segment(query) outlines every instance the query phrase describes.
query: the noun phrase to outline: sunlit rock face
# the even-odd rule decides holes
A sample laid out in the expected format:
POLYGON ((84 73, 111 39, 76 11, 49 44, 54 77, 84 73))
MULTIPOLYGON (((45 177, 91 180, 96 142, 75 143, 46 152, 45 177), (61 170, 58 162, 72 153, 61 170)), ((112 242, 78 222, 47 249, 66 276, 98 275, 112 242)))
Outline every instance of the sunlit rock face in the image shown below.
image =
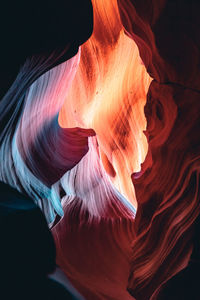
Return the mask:
POLYGON ((143 131, 146 127, 146 120, 144 116, 144 107, 146 100, 146 94, 150 83, 150 79, 140 58, 136 44, 125 34, 121 23, 116 0, 109 1, 102 0, 98 1, 93 1, 94 17, 94 30, 91 38, 82 46, 80 62, 78 69, 64 104, 59 115, 59 122, 62 127, 82 126, 88 128, 92 128, 96 131, 102 161, 107 172, 111 177, 113 182, 136 208, 137 204, 135 197, 134 190, 131 180, 131 173, 140 171, 140 164, 143 162, 147 152, 147 142, 143 131))
MULTIPOLYGON (((138 204, 135 226, 136 237, 133 241, 132 256, 132 271, 129 278, 129 289, 136 299, 198 299, 200 295, 197 291, 196 278, 197 273, 188 271, 190 266, 180 273, 176 279, 172 279, 160 295, 162 284, 187 265, 192 248, 194 238, 199 240, 199 236, 193 237, 194 224, 199 212, 199 130, 200 126, 199 99, 199 51, 200 47, 199 40, 200 27, 199 20, 199 12, 200 4, 196 1, 156 1, 118 0, 119 8, 122 21, 127 34, 136 42, 142 59, 148 72, 154 79, 150 86, 147 97, 147 102, 144 109, 147 122, 146 134, 149 146, 146 160, 142 166, 140 178, 132 176, 138 204)), ((195 259, 199 261, 199 253, 195 250, 195 259)))

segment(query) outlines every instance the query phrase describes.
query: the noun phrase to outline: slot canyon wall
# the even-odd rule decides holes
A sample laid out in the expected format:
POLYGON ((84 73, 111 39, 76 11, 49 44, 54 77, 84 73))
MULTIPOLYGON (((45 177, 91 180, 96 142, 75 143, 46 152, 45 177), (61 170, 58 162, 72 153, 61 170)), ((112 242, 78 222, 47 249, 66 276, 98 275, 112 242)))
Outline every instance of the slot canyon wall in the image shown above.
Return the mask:
POLYGON ((137 299, 189 299, 199 299, 198 284, 198 273, 197 263, 199 259, 199 226, 197 221, 194 230, 194 225, 199 213, 199 140, 198 136, 199 128, 199 46, 199 3, 195 1, 118 1, 122 21, 127 33, 136 43, 139 49, 140 55, 148 72, 153 79, 149 88, 145 110, 145 114, 147 121, 148 154, 142 167, 140 176, 132 174, 133 183, 135 188, 138 205, 134 228, 136 237, 133 243, 131 264, 132 270, 129 279, 129 289, 137 299), (188 267, 168 283, 161 294, 157 288, 183 268, 188 267), (193 251, 192 258, 188 265, 189 258, 193 244, 195 245, 193 251))
MULTIPOLYGON (((43 211, 49 223, 56 245, 57 263, 77 290, 88 300, 146 300, 199 299, 198 283, 199 277, 199 205, 200 103, 199 99, 200 83, 200 22, 199 17, 200 5, 198 1, 162 0, 93 0, 93 26, 91 12, 90 31, 74 45, 69 38, 58 50, 48 52, 48 57, 36 54, 25 61, 15 81, 2 100, 0 106, 1 116, 0 155, 2 159, 0 170, 0 180, 8 183, 33 199, 43 211)), ((90 1, 83 1, 82 8, 86 20, 92 10, 90 1)), ((65 33, 65 21, 61 27, 65 33)), ((62 19, 66 20, 64 10, 62 19)))

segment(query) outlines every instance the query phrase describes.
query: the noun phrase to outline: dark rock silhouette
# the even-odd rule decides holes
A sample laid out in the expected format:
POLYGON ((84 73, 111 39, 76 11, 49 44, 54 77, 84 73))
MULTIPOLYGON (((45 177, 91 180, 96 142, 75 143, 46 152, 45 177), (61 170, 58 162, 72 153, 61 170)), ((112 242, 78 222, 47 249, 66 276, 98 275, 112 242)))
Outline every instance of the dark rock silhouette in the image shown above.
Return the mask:
POLYGON ((0 182, 0 189, 1 193, 0 200, 0 234, 1 238, 0 257, 1 275, 0 273, 1 289, 1 299, 13 299, 14 296, 17 299, 80 299, 73 294, 70 288, 68 290, 62 285, 56 281, 47 276, 54 271, 56 267, 56 252, 53 238, 49 230, 48 226, 42 213, 32 200, 5 184, 0 182))

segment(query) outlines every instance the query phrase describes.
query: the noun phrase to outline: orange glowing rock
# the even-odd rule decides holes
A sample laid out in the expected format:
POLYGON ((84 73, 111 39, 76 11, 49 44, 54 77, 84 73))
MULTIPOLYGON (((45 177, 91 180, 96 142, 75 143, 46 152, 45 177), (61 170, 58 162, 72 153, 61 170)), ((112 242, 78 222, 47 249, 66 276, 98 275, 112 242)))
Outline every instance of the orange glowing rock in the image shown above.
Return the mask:
POLYGON ((134 188, 131 179, 131 174, 140 171, 140 166, 146 155, 148 146, 146 138, 142 131, 146 129, 146 120, 144 114, 144 107, 146 100, 146 95, 151 79, 141 61, 136 44, 125 34, 123 28, 118 11, 117 0, 108 1, 102 0, 100 1, 93 1, 94 15, 94 31, 90 39, 82 46, 80 62, 78 69, 68 94, 59 115, 59 124, 63 127, 71 127, 76 126, 94 129, 97 135, 99 145, 103 164, 106 170, 111 177, 113 182, 122 194, 137 208, 137 203, 135 197, 134 188))

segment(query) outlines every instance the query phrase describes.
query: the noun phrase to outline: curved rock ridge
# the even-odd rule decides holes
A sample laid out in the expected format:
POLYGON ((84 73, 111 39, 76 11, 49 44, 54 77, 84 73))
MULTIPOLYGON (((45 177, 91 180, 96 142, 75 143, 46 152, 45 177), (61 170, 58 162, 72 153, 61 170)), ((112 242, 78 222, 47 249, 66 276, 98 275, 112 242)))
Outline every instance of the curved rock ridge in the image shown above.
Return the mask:
MULTIPOLYGON (((200 293, 195 294, 198 288, 196 282, 197 275, 194 271, 196 267, 187 268, 194 243, 199 240, 199 230, 194 230, 199 211, 199 130, 200 126, 199 103, 199 66, 200 53, 199 36, 200 32, 199 15, 199 3, 195 1, 156 1, 118 0, 121 18, 126 32, 136 43, 139 49, 140 55, 148 72, 154 79, 151 84, 147 96, 147 102, 144 109, 147 122, 146 134, 149 145, 147 156, 143 164, 139 176, 132 175, 138 206, 135 222, 135 237, 132 243, 132 252, 131 273, 129 279, 129 292, 138 299, 188 299, 187 296, 197 300, 200 293), (177 273, 186 267, 179 275, 177 273), (173 278, 176 273, 177 277, 173 278), (165 284, 169 279, 169 283, 165 284)), ((195 260, 199 262, 199 254, 194 246, 195 260)))
POLYGON ((42 206, 47 211, 45 207, 52 206, 52 211, 47 214, 47 218, 53 220, 54 208, 58 213, 62 213, 62 209, 59 201, 52 196, 51 186, 61 178, 64 173, 78 163, 88 150, 88 136, 96 135, 94 131, 85 129, 75 128, 62 129, 59 125, 58 120, 58 113, 68 89, 76 71, 79 61, 79 53, 69 60, 47 71, 68 51, 68 47, 62 51, 58 50, 53 53, 46 58, 39 55, 35 55, 27 60, 21 70, 12 86, 1 102, 1 124, 3 129, 0 136, 1 144, 0 153, 2 160, 0 171, 1 180, 29 195, 42 206), (10 114, 10 121, 7 120, 10 114))

